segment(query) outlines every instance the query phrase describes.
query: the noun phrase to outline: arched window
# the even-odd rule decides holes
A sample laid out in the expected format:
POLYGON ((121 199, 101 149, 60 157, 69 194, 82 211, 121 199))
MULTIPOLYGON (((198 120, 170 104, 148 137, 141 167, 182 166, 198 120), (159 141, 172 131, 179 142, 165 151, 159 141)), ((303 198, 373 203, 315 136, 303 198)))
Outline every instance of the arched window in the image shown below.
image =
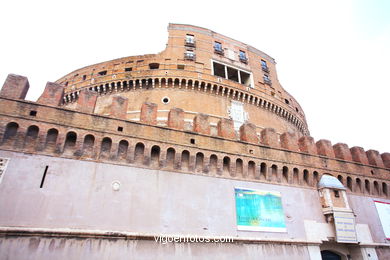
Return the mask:
POLYGON ((151 152, 151 166, 155 168, 157 168, 161 165, 159 165, 160 155, 160 147, 156 145, 152 147, 151 152))
POLYGON ((169 148, 167 149, 166 160, 166 166, 169 168, 174 168, 175 154, 176 153, 174 148, 169 148))
POLYGON ((387 184, 383 182, 382 185, 382 189, 383 195, 387 197, 388 195, 388 191, 387 184))
POLYGON ((223 160, 223 174, 225 175, 229 175, 230 173, 230 158, 228 157, 224 157, 223 160))
POLYGON ((352 191, 352 178, 351 177, 347 177, 347 187, 349 191, 352 191))
POLYGON ((111 138, 107 137, 104 137, 101 144, 101 149, 100 154, 101 158, 109 158, 111 150, 112 145, 112 141, 111 138))
POLYGON ((370 194, 370 182, 367 180, 365 180, 365 189, 366 193, 370 194))
POLYGON ((248 164, 248 175, 249 179, 254 179, 255 177, 256 165, 254 161, 249 161, 248 164))
POLYGON ((374 195, 380 195, 379 186, 378 182, 376 181, 374 181, 373 185, 374 183, 374 195))
POLYGON ((11 122, 7 124, 3 138, 3 142, 5 142, 9 140, 15 140, 15 139, 19 126, 18 124, 14 122, 11 122))
POLYGON ((24 146, 26 147, 33 148, 35 146, 37 138, 38 138, 39 128, 37 126, 33 125, 28 127, 24 142, 24 146))
POLYGON ((77 139, 77 134, 74 132, 72 131, 67 133, 64 146, 64 152, 69 152, 75 147, 77 139))
POLYGON ((293 183, 298 185, 299 183, 299 170, 296 168, 294 168, 293 171, 293 183))
POLYGON ((200 152, 199 151, 196 155, 195 166, 195 172, 203 172, 204 158, 204 154, 200 152))
POLYGON ((304 183, 305 185, 309 185, 310 184, 309 181, 309 173, 307 169, 304 169, 303 173, 303 177, 304 183))
POLYGON ((360 179, 358 178, 356 178, 356 192, 363 192, 362 185, 362 183, 360 179))
POLYGON ((267 175, 267 167, 266 163, 261 163, 260 168, 260 178, 261 180, 265 180, 267 175))
POLYGON ((288 174, 289 170, 288 167, 284 166, 282 169, 282 182, 284 183, 288 183, 288 174))
POLYGON ((140 164, 142 164, 144 160, 144 153, 145 147, 143 143, 137 143, 135 147, 134 155, 134 159, 135 163, 140 164))
POLYGON ((181 169, 183 170, 187 170, 189 169, 189 165, 190 155, 189 151, 185 150, 183 152, 182 150, 181 159, 181 169))
POLYGON ((272 179, 271 180, 275 182, 279 181, 278 180, 278 178, 277 173, 278 169, 277 165, 272 165, 271 168, 272 175, 272 179))
POLYGON ((118 155, 117 153, 118 159, 123 160, 125 160, 127 156, 127 153, 129 145, 128 141, 124 140, 122 140, 119 142, 118 151, 118 155))
POLYGON ((236 176, 242 176, 243 174, 243 163, 242 159, 238 158, 237 160, 236 158, 236 176))
POLYGON ((210 156, 210 173, 214 174, 217 173, 217 163, 218 159, 216 155, 214 155, 214 154, 210 156))
POLYGON ((314 171, 313 174, 313 184, 314 186, 317 185, 317 184, 319 180, 319 173, 316 171, 314 171))
POLYGON ((95 139, 95 137, 93 135, 89 134, 84 137, 83 147, 82 149, 83 155, 92 155, 95 139))
POLYGON ((54 150, 57 141, 58 135, 58 130, 54 128, 52 128, 48 130, 46 137, 45 145, 45 149, 54 150))

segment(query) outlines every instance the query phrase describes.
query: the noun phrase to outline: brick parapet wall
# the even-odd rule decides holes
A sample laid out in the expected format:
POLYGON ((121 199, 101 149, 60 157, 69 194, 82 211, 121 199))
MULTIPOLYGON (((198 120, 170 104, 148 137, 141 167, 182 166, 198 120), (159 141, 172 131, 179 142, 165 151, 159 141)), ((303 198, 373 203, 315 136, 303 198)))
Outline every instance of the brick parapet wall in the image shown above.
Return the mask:
MULTIPOLYGON (((323 173, 327 173, 338 177, 351 191, 361 193, 388 196, 389 175, 390 170, 383 167, 379 160, 389 158, 387 153, 380 155, 370 150, 372 161, 379 165, 369 165, 343 159, 296 151, 298 144, 294 146, 292 142, 299 142, 294 135, 284 134, 281 143, 267 143, 267 145, 252 139, 248 142, 204 134, 193 131, 186 131, 153 125, 141 123, 81 112, 20 100, 2 98, 0 104, 1 137, 1 149, 80 159, 106 161, 123 164, 135 164, 142 167, 161 168, 171 167, 174 171, 189 172, 200 172, 218 177, 233 178, 255 181, 264 181, 315 188, 315 184, 323 173), (6 127, 12 122, 16 123, 18 127, 16 135, 10 137, 5 135, 6 127), (49 137, 48 133, 49 129, 56 129, 58 134, 53 144, 48 141, 49 137), (93 136, 92 146, 88 148, 87 135, 93 136), (139 149, 143 150, 141 161, 138 161, 136 154, 139 149), (69 136, 71 131, 75 133, 76 139, 74 143, 69 136), (203 162, 201 166, 197 165, 199 152, 203 162), (298 171, 299 176, 293 176, 295 167, 298 171), (37 111, 34 116, 30 115, 30 111, 37 111), (261 166, 262 162, 266 164, 265 171, 261 166), (188 158, 185 164, 182 157, 188 158), (153 164, 157 157, 158 162, 153 164)), ((333 148, 330 143, 325 142, 327 149, 333 148)), ((221 124, 221 126, 231 127, 231 124, 221 124)), ((265 133, 271 133, 271 129, 265 129, 265 133)), ((347 145, 341 145, 345 151, 347 145)), ((241 131, 247 131, 244 126, 241 131)), ((340 154, 340 150, 334 154, 340 154)))

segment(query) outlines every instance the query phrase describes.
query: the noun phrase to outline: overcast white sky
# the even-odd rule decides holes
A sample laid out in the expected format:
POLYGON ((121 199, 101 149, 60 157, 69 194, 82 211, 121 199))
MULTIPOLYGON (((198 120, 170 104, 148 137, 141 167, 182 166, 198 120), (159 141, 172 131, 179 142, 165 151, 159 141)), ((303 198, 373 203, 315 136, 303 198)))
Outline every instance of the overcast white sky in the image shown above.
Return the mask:
POLYGON ((0 85, 4 81, 8 72, 27 76, 31 84, 27 100, 37 100, 47 81, 53 81, 74 70, 84 66, 120 57, 156 53, 163 50, 167 41, 167 26, 169 22, 189 24, 205 27, 248 44, 265 52, 276 59, 279 79, 284 88, 296 98, 305 111, 311 134, 316 140, 328 139, 334 144, 340 142, 346 143, 350 146, 363 146, 366 150, 374 149, 380 152, 390 152, 390 121, 389 117, 390 105, 390 0, 329 0, 325 1, 305 0, 275 0, 205 1, 201 0, 187 1, 119 1, 115 0, 107 1, 52 1, 32 0, 27 1, 7 0, 0 3, 0 85))

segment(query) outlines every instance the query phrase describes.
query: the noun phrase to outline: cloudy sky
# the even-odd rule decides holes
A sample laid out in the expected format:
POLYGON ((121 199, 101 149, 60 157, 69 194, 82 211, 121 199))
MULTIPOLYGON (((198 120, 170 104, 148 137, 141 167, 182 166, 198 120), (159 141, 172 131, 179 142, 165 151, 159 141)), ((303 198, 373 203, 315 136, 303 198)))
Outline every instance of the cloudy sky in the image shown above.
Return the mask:
POLYGON ((167 39, 167 26, 169 22, 189 24, 205 27, 253 46, 265 52, 276 59, 279 79, 284 88, 298 100, 305 111, 311 134, 316 140, 327 139, 334 143, 343 142, 351 146, 359 146, 384 152, 390 152, 390 14, 390 0, 329 0, 325 1, 307 0, 282 0, 198 1, 145 1, 99 1, 45 1, 39 0, 27 1, 7 0, 0 3, 0 83, 4 82, 7 74, 12 73, 28 76, 30 83, 29 100, 37 100, 47 81, 53 81, 80 67, 120 57, 156 53, 164 49, 167 39))

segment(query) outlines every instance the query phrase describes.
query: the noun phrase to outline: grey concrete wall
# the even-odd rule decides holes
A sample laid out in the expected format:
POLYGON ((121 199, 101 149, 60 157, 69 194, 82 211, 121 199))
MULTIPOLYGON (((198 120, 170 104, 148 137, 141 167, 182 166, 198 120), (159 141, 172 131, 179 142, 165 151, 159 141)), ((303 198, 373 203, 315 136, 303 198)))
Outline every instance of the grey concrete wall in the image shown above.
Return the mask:
POLYGON ((44 227, 49 228, 74 228, 124 231, 165 234, 183 234, 234 236, 273 238, 306 239, 303 220, 308 219, 324 222, 316 190, 247 182, 189 174, 184 174, 100 163, 8 152, 2 151, 0 156, 11 158, 0 188, 0 226, 44 227), (281 192, 288 233, 278 233, 237 231, 236 226, 234 187, 244 187, 281 192), (46 164, 49 166, 43 188, 39 188, 46 164), (119 191, 114 191, 111 184, 118 180, 121 184, 119 191))
MULTIPOLYGON (((4 151, 0 151, 0 157, 11 158, 0 186, 0 226, 63 229, 67 228, 76 229, 135 232, 162 235, 169 234, 207 236, 224 236, 267 239, 307 240, 303 220, 310 220, 325 224, 318 195, 316 190, 211 177, 204 175, 187 174, 76 160, 4 151), (234 187, 242 187, 281 192, 284 211, 286 217, 287 233, 237 231, 236 223, 234 187), (43 187, 39 188, 46 165, 49 167, 43 187), (113 181, 119 181, 121 185, 119 191, 112 190, 113 181)), ((288 255, 290 259, 309 259, 306 246, 275 244, 244 244, 240 243, 211 245, 212 244, 172 244, 165 247, 153 241, 129 241, 118 239, 83 239, 7 237, 0 239, 0 249, 1 255, 14 259, 81 259, 75 255, 92 253, 90 259, 123 259, 123 256, 132 255, 139 259, 161 259, 172 258, 205 259, 208 254, 219 254, 221 259, 229 259, 230 253, 239 259, 253 259, 262 256, 272 259, 266 252, 275 252, 275 256, 288 255), (22 251, 31 258, 22 258, 22 251), (116 247, 124 248, 116 253, 116 247)), ((357 216, 357 223, 368 224, 375 243, 384 243, 384 235, 372 198, 368 197, 349 195, 350 204, 357 216)))
POLYGON ((279 260, 284 259, 283 255, 288 256, 288 260, 300 260, 309 259, 307 250, 305 246, 285 245, 255 244, 204 244, 198 243, 164 244, 158 244, 153 241, 105 240, 89 239, 68 239, 46 238, 8 238, 0 242, 1 260, 46 260, 61 259, 72 260, 76 259, 101 260, 133 259, 142 260, 190 259, 194 260, 215 259, 223 260, 238 259, 260 259, 279 260))

